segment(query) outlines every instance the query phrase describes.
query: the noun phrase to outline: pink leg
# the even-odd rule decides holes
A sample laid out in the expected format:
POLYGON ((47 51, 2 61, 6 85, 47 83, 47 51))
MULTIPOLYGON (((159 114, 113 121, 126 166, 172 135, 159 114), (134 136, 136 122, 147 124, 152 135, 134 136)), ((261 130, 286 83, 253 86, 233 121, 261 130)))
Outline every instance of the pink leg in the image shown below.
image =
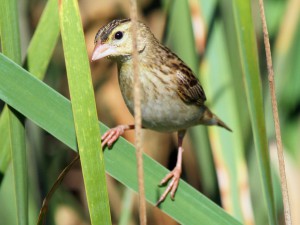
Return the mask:
POLYGON ((102 149, 106 144, 109 147, 111 147, 114 142, 127 130, 134 129, 134 125, 120 125, 107 131, 101 138, 102 144, 102 149))
POLYGON ((161 196, 156 205, 157 206, 162 202, 163 202, 168 194, 169 193, 170 193, 171 199, 174 200, 175 194, 180 180, 180 176, 182 171, 182 154, 184 150, 182 147, 182 144, 183 140, 186 130, 180 130, 182 131, 178 131, 178 149, 177 162, 175 168, 164 177, 160 183, 160 185, 162 185, 169 181, 171 178, 171 181, 168 186, 167 188, 161 196))

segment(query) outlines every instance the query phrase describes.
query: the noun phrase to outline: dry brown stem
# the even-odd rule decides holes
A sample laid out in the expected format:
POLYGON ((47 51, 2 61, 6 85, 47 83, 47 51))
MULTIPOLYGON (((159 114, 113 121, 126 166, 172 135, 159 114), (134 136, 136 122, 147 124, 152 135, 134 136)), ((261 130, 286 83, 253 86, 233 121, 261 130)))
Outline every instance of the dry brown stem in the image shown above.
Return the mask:
POLYGON ((139 209, 140 225, 147 225, 146 210, 146 205, 145 196, 144 183, 143 160, 142 156, 143 152, 142 148, 141 121, 141 110, 140 87, 140 83, 138 63, 137 39, 137 5, 136 0, 131 0, 130 3, 131 3, 130 12, 132 23, 132 34, 133 54, 133 58, 134 92, 134 99, 135 135, 135 142, 137 162, 138 175, 139 197, 139 209))
POLYGON ((269 36, 266 22, 264 9, 263 0, 259 0, 260 15, 261 17, 263 31, 266 56, 268 72, 268 77, 270 89, 271 98, 273 115, 274 119, 277 148, 278 159, 279 163, 279 169, 281 181, 281 186, 283 199, 284 209, 285 221, 286 225, 292 225, 290 210, 287 185, 285 170, 285 167, 283 151, 281 136, 280 125, 276 96, 275 89, 274 73, 273 69, 271 52, 269 40, 269 36))

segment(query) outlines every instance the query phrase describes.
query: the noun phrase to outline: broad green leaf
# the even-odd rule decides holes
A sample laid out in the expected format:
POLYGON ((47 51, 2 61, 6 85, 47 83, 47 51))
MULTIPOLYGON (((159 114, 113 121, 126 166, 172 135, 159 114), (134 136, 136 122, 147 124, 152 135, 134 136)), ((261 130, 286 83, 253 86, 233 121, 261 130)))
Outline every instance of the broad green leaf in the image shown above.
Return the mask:
MULTIPOLYGON (((8 139, 9 144, 7 145, 5 141, 1 142, 6 146, 0 146, 1 147, 7 147, 11 151, 14 179, 15 199, 17 207, 17 224, 24 225, 28 225, 28 193, 27 170, 26 145, 25 142, 24 119, 22 115, 11 109, 6 108, 3 113, 7 113, 8 125, 6 132, 8 133, 8 139)), ((18 7, 17 0, 6 0, 1 2, 0 9, 1 48, 3 53, 17 63, 21 65, 21 56, 20 35, 19 26, 18 7)), ((4 154, 3 158, 7 158, 4 154)))
MULTIPOLYGON (((0 71, 0 98, 31 120, 74 150, 77 150, 74 126, 71 105, 69 101, 61 95, 20 67, 1 54, 0 55, 0 65, 2 69, 0 71), (22 86, 18 85, 20 83, 24 84, 22 86), (30 86, 30 91, 27 90, 30 86)), ((242 224, 235 219, 214 203, 190 186, 181 179, 175 201, 172 201, 169 197, 160 207, 161 209, 182 224, 191 225, 198 225, 200 220, 204 224, 212 224, 229 225, 242 224)), ((137 179, 133 174, 137 174, 135 151, 132 145, 121 137, 115 144, 112 150, 105 150, 104 155, 106 170, 109 174, 130 188, 136 191, 138 190, 137 179)), ((146 198, 150 203, 155 204, 165 187, 156 186, 168 171, 163 167, 148 156, 144 155, 145 184, 146 190, 146 198)), ((106 126, 100 123, 100 130, 103 132, 107 130, 106 126)))
POLYGON ((111 224, 110 208, 107 189, 103 154, 101 146, 100 134, 97 122, 98 122, 91 75, 82 26, 77 0, 65 0, 59 3, 59 13, 62 39, 66 65, 70 93, 77 141, 84 181, 91 223, 95 225, 100 224, 111 224))

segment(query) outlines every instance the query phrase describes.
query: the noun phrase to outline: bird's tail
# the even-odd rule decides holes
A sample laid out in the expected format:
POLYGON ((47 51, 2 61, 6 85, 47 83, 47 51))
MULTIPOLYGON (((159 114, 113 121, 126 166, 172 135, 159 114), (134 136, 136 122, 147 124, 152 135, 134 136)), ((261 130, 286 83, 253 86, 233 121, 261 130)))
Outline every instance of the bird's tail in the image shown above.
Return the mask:
POLYGON ((231 132, 233 131, 221 120, 213 113, 206 107, 206 108, 203 115, 201 119, 201 123, 207 125, 216 125, 222 127, 231 132))

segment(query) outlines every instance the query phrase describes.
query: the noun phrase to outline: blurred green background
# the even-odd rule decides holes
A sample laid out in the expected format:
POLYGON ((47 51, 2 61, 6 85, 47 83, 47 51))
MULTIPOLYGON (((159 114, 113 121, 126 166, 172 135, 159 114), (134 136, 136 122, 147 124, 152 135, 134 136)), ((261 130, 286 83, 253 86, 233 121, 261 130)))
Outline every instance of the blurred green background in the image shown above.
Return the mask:
MULTIPOLYGON (((169 47, 187 63, 197 75, 205 90, 210 108, 227 124, 233 129, 233 134, 215 127, 195 127, 190 129, 188 135, 184 140, 183 179, 224 209, 243 224, 272 224, 272 206, 275 210, 275 217, 279 224, 284 224, 283 209, 279 178, 275 137, 261 24, 257 1, 237 1, 213 0, 165 1, 143 0, 138 2, 139 19, 148 25, 157 38, 169 47), (271 183, 274 191, 274 206, 271 199, 266 205, 266 193, 271 183), (250 117, 264 111, 264 119, 257 125, 250 117), (270 155, 270 174, 267 166, 262 168, 259 162, 268 162, 267 151, 270 155), (257 75, 258 81, 251 86, 248 78, 257 75), (262 141, 261 148, 254 144, 254 139, 258 136, 262 141), (251 100, 255 107, 251 109, 251 100), (241 14, 245 9, 247 13, 241 14)), ((272 51, 279 111, 293 224, 300 224, 300 214, 297 213, 300 206, 300 167, 299 147, 300 114, 300 0, 265 0, 265 7, 272 51)), ((64 167, 74 158, 75 154, 65 145, 30 121, 26 120, 26 151, 28 163, 29 224, 35 224, 43 199, 64 167)), ((100 61, 90 63, 99 119, 109 127, 132 123, 133 119, 123 101, 118 85, 116 64, 105 59, 100 61)), ((77 164, 70 172, 50 202, 47 224, 69 225, 82 224, 90 224, 80 164, 77 164)), ((115 18, 129 18, 129 1, 115 0, 78 0, 85 37, 87 51, 90 58, 94 45, 94 37, 99 28, 115 18)), ((28 57, 28 47, 48 1, 40 0, 18 0, 16 13, 19 17, 20 44, 22 63, 26 68, 33 68, 38 59, 28 57)), ((139 224, 137 195, 107 174, 107 186, 109 194, 112 219, 112 224, 139 224)), ((16 216, 17 212, 12 165, 5 166, 7 161, 3 145, 7 128, 0 121, 0 163, 2 179, 0 185, 0 224, 17 224, 16 216)), ((175 134, 163 134, 151 131, 143 131, 144 152, 169 169, 173 169, 176 162, 177 146, 175 134)), ((55 46, 49 65, 43 65, 46 71, 43 81, 69 99, 69 93, 61 39, 59 32, 49 32, 46 24, 42 32, 51 34, 55 46)), ((148 203, 147 208, 148 224, 176 225, 176 221, 148 203)), ((11 25, 1 23, 1 51, 5 50, 3 38, 4 28, 11 25)), ((130 131, 123 135, 130 142, 134 142, 134 133, 130 131)), ((43 78, 44 71, 38 69, 31 73, 43 78)), ((41 50, 49 47, 40 42, 37 48, 41 50)), ((51 15, 47 19, 58 20, 57 15, 51 15)), ((0 101, 0 109, 4 108, 4 103, 0 101)))

